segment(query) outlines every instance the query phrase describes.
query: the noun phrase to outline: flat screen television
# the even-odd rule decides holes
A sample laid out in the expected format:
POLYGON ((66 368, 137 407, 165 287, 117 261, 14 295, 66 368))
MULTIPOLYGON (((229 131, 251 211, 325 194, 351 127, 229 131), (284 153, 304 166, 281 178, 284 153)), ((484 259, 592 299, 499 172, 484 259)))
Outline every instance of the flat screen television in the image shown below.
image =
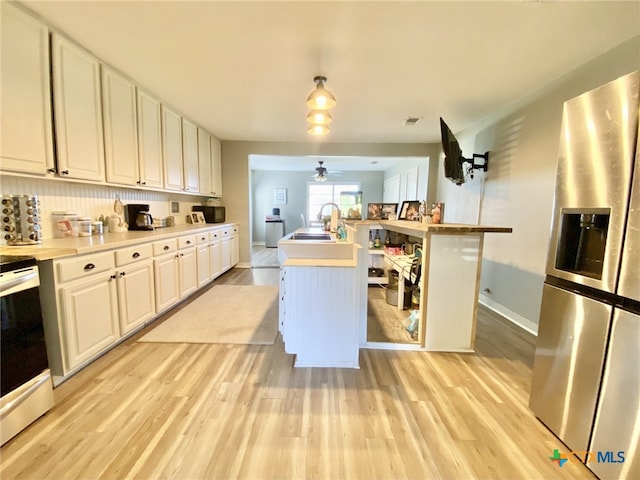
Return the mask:
POLYGON ((443 151, 445 156, 444 161, 444 169, 445 177, 457 185, 462 185, 465 181, 465 172, 463 166, 465 160, 457 140, 450 129, 440 116, 441 138, 443 151))

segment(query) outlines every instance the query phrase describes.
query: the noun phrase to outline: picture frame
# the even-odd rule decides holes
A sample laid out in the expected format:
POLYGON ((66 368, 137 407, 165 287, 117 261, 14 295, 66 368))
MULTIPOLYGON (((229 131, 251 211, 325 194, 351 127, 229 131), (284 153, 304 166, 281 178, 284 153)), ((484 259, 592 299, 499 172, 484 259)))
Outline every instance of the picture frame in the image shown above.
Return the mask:
POLYGON ((401 209, 398 218, 399 220, 420 221, 419 210, 420 202, 416 200, 414 201, 403 201, 401 209))
POLYGON ((382 210, 382 204, 380 203, 368 203, 367 208, 367 219, 370 220, 378 220, 382 218, 381 214, 382 210))
POLYGON ((274 205, 286 205, 287 203, 287 189, 285 188, 278 188, 273 190, 273 201, 274 205))
POLYGON ((188 217, 188 218, 192 224, 201 224, 206 223, 204 219, 203 212, 191 212, 188 217))
POLYGON ((179 205, 180 205, 178 201, 170 201, 170 213, 173 214, 178 214, 180 210, 179 205))
POLYGON ((395 215, 397 212, 398 207, 398 203, 382 203, 381 206, 381 219, 386 220, 390 219, 389 218, 389 214, 391 214, 395 215))

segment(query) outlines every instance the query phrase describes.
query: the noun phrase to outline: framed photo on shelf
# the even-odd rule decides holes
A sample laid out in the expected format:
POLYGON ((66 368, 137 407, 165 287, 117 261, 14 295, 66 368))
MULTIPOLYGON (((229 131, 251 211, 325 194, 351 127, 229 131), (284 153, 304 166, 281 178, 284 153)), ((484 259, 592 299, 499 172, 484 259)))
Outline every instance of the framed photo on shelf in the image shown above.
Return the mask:
POLYGON ((420 221, 419 212, 420 202, 416 200, 417 201, 403 201, 402 205, 398 219, 401 220, 420 221))
POLYGON ((368 203, 367 212, 367 219, 370 220, 377 220, 381 219, 382 204, 380 203, 368 203))
POLYGON ((386 220, 390 219, 389 218, 389 214, 393 214, 394 215, 397 213, 398 203, 382 203, 381 206, 381 219, 386 220))

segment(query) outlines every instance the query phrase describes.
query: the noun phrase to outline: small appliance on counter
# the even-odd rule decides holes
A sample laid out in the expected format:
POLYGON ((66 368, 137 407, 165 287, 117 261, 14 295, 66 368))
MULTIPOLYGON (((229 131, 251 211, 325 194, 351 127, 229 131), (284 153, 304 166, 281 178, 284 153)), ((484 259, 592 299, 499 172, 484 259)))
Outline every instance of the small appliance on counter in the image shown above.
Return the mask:
POLYGON ((127 204, 125 210, 126 220, 129 226, 129 230, 154 230, 153 218, 149 212, 149 204, 127 204))
POLYGON ((192 211, 199 211, 203 212, 205 219, 206 223, 224 223, 226 219, 225 211, 225 207, 221 206, 197 205, 192 206, 192 211))
POLYGON ((39 201, 37 195, 5 195, 2 199, 2 227, 7 244, 13 246, 38 244, 42 242, 42 237, 39 212, 39 201))

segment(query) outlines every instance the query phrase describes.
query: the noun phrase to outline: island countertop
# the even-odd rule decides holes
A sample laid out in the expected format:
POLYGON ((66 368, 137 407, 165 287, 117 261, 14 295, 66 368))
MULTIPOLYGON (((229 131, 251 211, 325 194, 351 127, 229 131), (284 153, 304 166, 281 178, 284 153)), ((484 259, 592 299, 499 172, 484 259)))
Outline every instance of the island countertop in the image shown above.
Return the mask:
POLYGON ((378 225, 382 228, 421 237, 429 233, 444 233, 448 234, 471 233, 511 233, 513 229, 510 227, 505 227, 465 224, 445 223, 436 224, 432 223, 423 223, 414 221, 400 220, 391 221, 389 220, 362 220, 352 222, 356 225, 360 224, 371 225, 378 225))

